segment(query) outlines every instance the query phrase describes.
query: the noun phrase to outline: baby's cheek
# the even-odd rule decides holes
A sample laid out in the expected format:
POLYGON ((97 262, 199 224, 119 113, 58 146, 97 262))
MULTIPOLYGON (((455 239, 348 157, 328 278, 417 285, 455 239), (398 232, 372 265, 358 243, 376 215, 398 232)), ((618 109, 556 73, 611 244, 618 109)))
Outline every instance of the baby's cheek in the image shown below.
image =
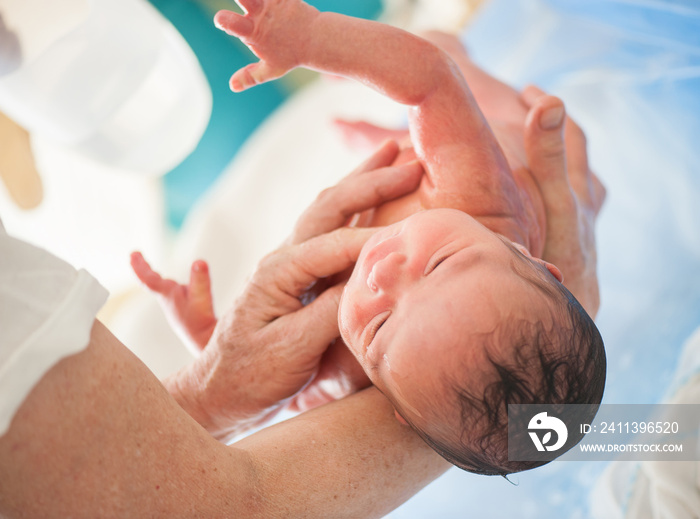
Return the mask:
POLYGON ((346 284, 346 288, 341 299, 338 312, 338 324, 341 337, 344 342, 348 347, 350 351, 356 354, 358 345, 355 343, 359 341, 360 331, 359 329, 361 320, 358 312, 361 308, 354 299, 346 284))
POLYGON ((346 289, 344 289, 341 299, 338 311, 338 324, 341 337, 346 343, 348 342, 350 325, 347 314, 345 300, 346 302, 346 289))

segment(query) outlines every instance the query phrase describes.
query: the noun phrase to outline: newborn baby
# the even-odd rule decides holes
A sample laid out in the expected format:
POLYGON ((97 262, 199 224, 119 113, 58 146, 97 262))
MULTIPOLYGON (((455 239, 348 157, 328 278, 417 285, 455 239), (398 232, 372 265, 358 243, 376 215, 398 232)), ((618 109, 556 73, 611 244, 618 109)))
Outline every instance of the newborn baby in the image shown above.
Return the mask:
MULTIPOLYGON (((424 167, 425 175, 416 192, 378 208, 362 225, 388 225, 367 242, 346 285, 338 313, 342 337, 370 379, 394 405, 398 419, 410 425, 441 455, 460 468, 483 474, 506 474, 543 464, 508 460, 507 403, 600 403, 605 380, 605 357, 602 340, 591 318, 564 286, 558 267, 539 259, 544 247, 545 211, 537 186, 523 162, 522 144, 513 128, 522 133, 525 107, 489 106, 499 138, 509 155, 507 159, 464 80, 463 72, 446 53, 427 40, 386 25, 318 11, 299 0, 239 0, 246 15, 223 11, 216 15, 217 26, 238 37, 262 60, 234 73, 230 85, 235 92, 278 77, 299 66, 356 79, 409 107, 410 142, 414 146, 401 155, 403 161, 416 157, 424 167)), ((138 256, 133 266, 145 282, 150 270, 138 256)))

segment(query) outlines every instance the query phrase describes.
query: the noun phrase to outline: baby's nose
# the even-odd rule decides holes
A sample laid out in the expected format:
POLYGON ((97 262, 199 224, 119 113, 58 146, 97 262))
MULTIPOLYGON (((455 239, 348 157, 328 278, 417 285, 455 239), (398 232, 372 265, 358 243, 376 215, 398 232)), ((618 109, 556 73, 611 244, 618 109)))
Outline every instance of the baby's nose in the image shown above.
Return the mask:
POLYGON ((406 256, 398 252, 392 252, 374 265, 370 274, 368 277, 367 282, 370 289, 375 292, 380 290, 385 291, 395 286, 401 277, 401 267, 406 261, 406 256))

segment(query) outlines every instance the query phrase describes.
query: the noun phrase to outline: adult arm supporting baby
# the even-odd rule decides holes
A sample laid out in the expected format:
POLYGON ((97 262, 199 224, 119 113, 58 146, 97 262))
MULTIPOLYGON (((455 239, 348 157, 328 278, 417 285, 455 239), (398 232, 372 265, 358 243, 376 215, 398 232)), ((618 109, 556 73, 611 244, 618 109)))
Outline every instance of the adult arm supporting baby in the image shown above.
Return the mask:
POLYGON ((414 434, 395 420, 392 408, 375 389, 319 409, 230 446, 219 443, 182 410, 149 370, 97 320, 93 327, 89 346, 80 353, 62 360, 41 379, 17 412, 8 432, 0 438, 0 515, 28 517, 163 516, 174 517, 381 517, 440 474, 447 465, 414 434))
MULTIPOLYGON (((331 345, 338 335, 337 308, 342 286, 338 285, 321 291, 317 285, 314 290, 320 295, 305 308, 298 297, 318 278, 351 265, 355 255, 348 256, 351 244, 361 245, 373 229, 342 229, 330 234, 325 234, 344 227, 355 214, 416 190, 424 171, 417 162, 392 166, 400 151, 396 141, 387 141, 367 160, 336 185, 323 191, 301 216, 284 246, 263 260, 243 294, 221 318, 216 330, 203 337, 201 324, 214 320, 207 269, 195 272, 196 262, 188 285, 181 285, 172 280, 164 280, 147 265, 140 256, 132 257, 132 264, 139 278, 159 295, 170 318, 183 330, 195 349, 200 350, 198 361, 163 381, 175 398, 198 422, 219 439, 229 439, 264 421, 279 411, 301 386, 310 387, 307 383, 313 378, 317 383, 319 374, 338 374, 338 362, 347 367, 351 378, 340 397, 352 389, 365 388, 369 383, 364 375, 361 382, 355 375, 364 374, 346 349, 331 345), (255 376, 258 365, 266 365, 268 370, 275 373, 274 381, 261 380, 255 376), (236 375, 256 382, 237 388, 231 387, 230 381, 236 375), (263 336, 270 347, 264 349, 254 347, 263 336), (290 267, 302 267, 302 280, 290 267), (245 373, 245 366, 254 371, 245 373)), ((305 390, 303 398, 308 404, 310 392, 305 390)))
MULTIPOLYGON (((345 181, 339 190, 332 189, 304 216, 294 233, 302 243, 285 247, 262 264, 257 276, 266 280, 265 287, 249 290, 247 300, 231 323, 249 340, 244 344, 227 344, 212 365, 228 364, 225 372, 228 398, 215 415, 211 406, 202 418, 195 404, 222 404, 221 393, 200 390, 218 388, 222 373, 200 358, 191 370, 185 370, 170 380, 177 402, 141 362, 98 321, 93 323, 88 346, 79 353, 66 357, 48 370, 19 407, 6 433, 0 439, 0 516, 61 517, 132 516, 205 517, 379 517, 389 512, 449 467, 408 428, 396 421, 391 405, 374 388, 260 432, 229 446, 217 441, 185 411, 228 432, 239 422, 241 431, 254 420, 264 418, 285 396, 279 381, 292 394, 303 386, 309 376, 298 376, 305 368, 313 372, 314 357, 296 357, 285 377, 272 362, 294 347, 297 338, 316 333, 319 350, 337 333, 337 301, 332 291, 326 299, 325 310, 319 305, 306 307, 303 315, 298 314, 296 297, 311 278, 352 262, 371 229, 345 229, 335 233, 319 235, 343 220, 344 212, 362 209, 414 189, 421 176, 416 166, 363 172, 365 182, 345 181), (276 313, 276 329, 258 325, 262 314, 276 313), (289 386, 297 374, 297 388, 289 386), (276 303, 269 299, 276 292, 276 303), (318 331, 322 323, 328 330, 318 331)), ((396 144, 387 144, 379 154, 389 158, 398 151, 396 144)))

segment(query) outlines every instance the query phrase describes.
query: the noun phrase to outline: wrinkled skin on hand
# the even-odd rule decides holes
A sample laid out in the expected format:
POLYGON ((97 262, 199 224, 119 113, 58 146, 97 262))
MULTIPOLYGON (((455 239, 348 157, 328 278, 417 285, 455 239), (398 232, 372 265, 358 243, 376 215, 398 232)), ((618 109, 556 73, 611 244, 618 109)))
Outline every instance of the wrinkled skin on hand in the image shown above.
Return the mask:
MULTIPOLYGON (((264 422, 287 405, 299 410, 307 409, 348 394, 369 384, 365 375, 350 353, 338 341, 337 309, 343 286, 334 278, 352 267, 363 244, 377 230, 372 228, 350 228, 345 225, 359 213, 415 190, 423 175, 422 167, 416 161, 391 167, 400 151, 398 145, 390 140, 379 148, 368 160, 335 186, 323 191, 300 218, 291 235, 282 247, 262 260, 242 295, 218 322, 196 362, 165 380, 165 385, 184 409, 217 438, 229 439, 264 422), (309 297, 311 287, 315 297, 309 297)), ((136 254, 134 268, 147 286, 153 286, 174 318, 186 329, 212 307, 211 292, 196 289, 209 286, 208 270, 193 267, 193 278, 188 286, 162 279, 136 254), (204 304, 197 298, 206 293, 204 304)), ((186 331, 195 336, 195 327, 186 331)))

